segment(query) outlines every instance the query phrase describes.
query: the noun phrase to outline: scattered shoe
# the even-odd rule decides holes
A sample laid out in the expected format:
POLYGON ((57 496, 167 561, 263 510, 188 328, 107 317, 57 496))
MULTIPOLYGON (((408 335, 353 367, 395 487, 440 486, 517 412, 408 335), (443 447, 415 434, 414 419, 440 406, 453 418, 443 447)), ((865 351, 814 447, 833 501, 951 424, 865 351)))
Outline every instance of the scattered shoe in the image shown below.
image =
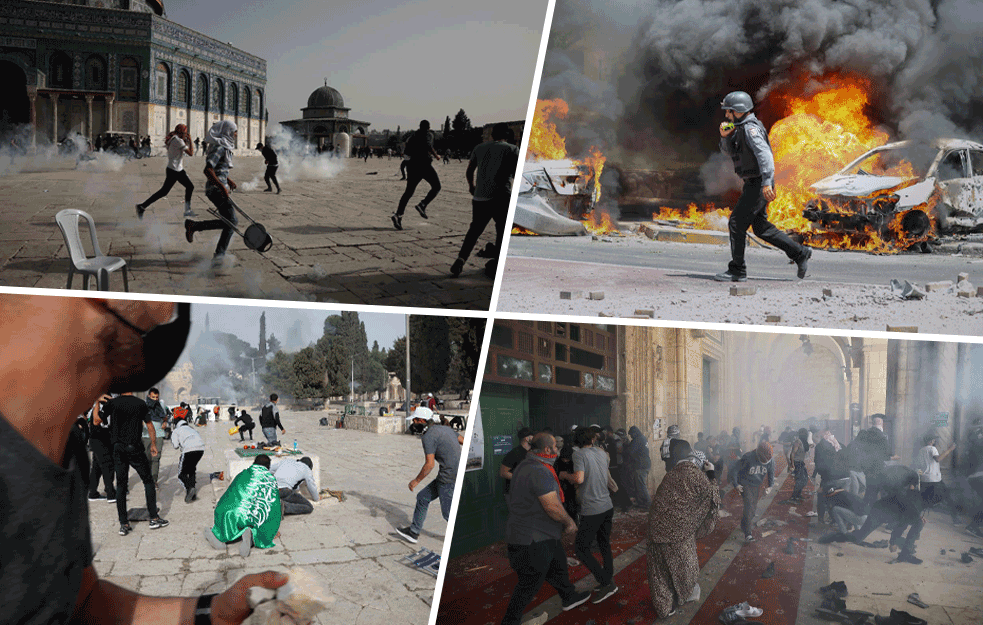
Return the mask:
POLYGON ((918 593, 911 593, 907 598, 907 602, 917 606, 924 609, 929 607, 929 605, 920 600, 918 593))
POLYGON ((165 527, 169 525, 168 521, 158 517, 150 520, 149 525, 150 529, 159 529, 165 527))
POLYGON ((983 538, 983 529, 977 526, 976 527, 972 526, 967 526, 966 531, 971 534, 975 536, 983 538))
POLYGON ((403 230, 402 223, 401 225, 402 217, 397 214, 393 214, 391 217, 392 222, 396 230, 403 230))
POLYGON ((139 220, 142 220, 146 209, 142 204, 136 204, 136 213, 139 220))
POLYGON ((748 543, 752 542, 756 539, 750 534, 749 534, 745 536, 745 542, 748 543))
POLYGON ((973 559, 968 552, 965 552, 961 554, 961 561, 964 563, 972 563, 973 559))
POLYGON ((617 585, 612 582, 604 586, 599 587, 595 589, 596 595, 592 601, 593 604, 599 604, 616 593, 619 589, 617 585))
POLYGON ((790 555, 795 553, 793 545, 795 538, 791 537, 787 539, 787 543, 783 551, 785 553, 790 555))
POLYGON ((132 526, 128 524, 121 524, 119 530, 119 535, 125 536, 132 532, 133 530, 132 526))
POLYGON ((974 547, 970 547, 968 551, 971 554, 983 558, 983 548, 974 547))
POLYGON ((729 270, 715 275, 713 279, 720 282, 746 282, 747 280, 746 275, 741 275, 733 274, 729 270))
POLYGON ((249 555, 253 544, 252 529, 247 527, 243 532, 239 549, 240 555, 245 558, 249 555))
POLYGON ((194 222, 186 219, 185 222, 185 231, 186 239, 189 243, 193 243, 194 229, 194 222))
POLYGON ((454 277, 458 277, 462 273, 465 261, 458 257, 452 265, 450 272, 454 277))
POLYGON ((762 615, 764 611, 760 608, 750 606, 748 602, 743 602, 743 603, 733 606, 737 615, 743 618, 749 618, 747 617, 755 618, 762 615))
POLYGON ((203 535, 207 543, 215 549, 218 550, 223 551, 226 549, 226 545, 217 538, 212 531, 211 528, 204 528, 203 535))
MULTIPOLYGON (((767 579, 772 577, 776 574, 775 563, 771 561, 765 571, 761 574, 761 578, 767 579)), ((754 614, 750 616, 757 616, 761 614, 754 614)))
POLYGON ((805 246, 802 256, 797 260, 795 262, 798 268, 797 273, 797 278, 802 279, 806 278, 808 262, 812 255, 812 249, 805 246))
POLYGON ((548 612, 541 612, 534 615, 529 619, 525 621, 523 625, 544 625, 549 620, 549 616, 548 612))
POLYGON ((426 206, 422 201, 415 206, 416 210, 420 215, 423 219, 428 219, 426 212, 426 206))
POLYGON ((848 596, 848 590, 845 582, 841 581, 831 582, 830 584, 819 589, 823 593, 832 593, 841 598, 848 596))
POLYGON ((411 527, 408 526, 403 528, 397 528, 396 531, 400 536, 409 542, 415 544, 418 542, 419 534, 412 531, 411 527))
POLYGON ((98 493, 88 494, 88 499, 89 501, 93 501, 102 500, 106 498, 104 495, 98 493))
POLYGON ((577 607, 583 604, 589 600, 591 596, 591 591, 584 591, 574 595, 574 596, 569 603, 564 602, 562 605, 562 611, 568 611, 577 607))
POLYGON ((890 615, 886 617, 878 616, 873 617, 875 624, 880 625, 927 625, 927 621, 923 619, 914 616, 906 612, 892 609, 890 615))
POLYGON ((185 503, 191 503, 195 499, 197 490, 195 487, 193 487, 188 489, 185 498, 185 503))

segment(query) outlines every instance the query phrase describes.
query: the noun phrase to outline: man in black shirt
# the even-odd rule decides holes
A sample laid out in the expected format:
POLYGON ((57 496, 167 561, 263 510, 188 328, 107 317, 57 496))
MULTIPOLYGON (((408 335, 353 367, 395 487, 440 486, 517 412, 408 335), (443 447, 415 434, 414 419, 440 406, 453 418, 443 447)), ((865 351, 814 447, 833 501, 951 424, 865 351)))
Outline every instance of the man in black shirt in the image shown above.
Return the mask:
POLYGON ((441 189, 439 178, 432 165, 431 158, 440 158, 433 146, 433 135, 430 130, 430 123, 426 120, 422 120, 418 129, 407 141, 404 154, 410 158, 407 165, 408 175, 407 184, 404 192, 399 201, 397 211, 390 217, 396 230, 402 230, 402 218, 409 200, 420 182, 425 179, 431 186, 430 192, 414 207, 423 219, 428 219, 426 208, 435 198, 441 189))
POLYGON ((174 346, 179 353, 186 340, 178 332, 161 338, 159 330, 166 330, 175 308, 173 303, 10 294, 0 294, 0 387, 8 390, 0 398, 0 501, 0 510, 17 514, 0 514, 0 536, 17 536, 17 540, 0 540, 0 605, 4 605, 3 621, 28 625, 75 622, 152 622, 169 625, 194 622, 196 617, 230 625, 240 624, 251 614, 246 595, 250 586, 280 587, 289 580, 272 572, 245 576, 225 593, 200 597, 152 597, 138 594, 99 578, 93 566, 88 506, 78 460, 66 451, 74 416, 87 411, 109 387, 148 388, 164 376, 145 373, 155 361, 168 370, 174 361, 160 355, 161 344, 174 346), (154 343, 151 336, 165 339, 154 343))
POLYGON ((529 427, 523 427, 518 431, 519 445, 511 449, 502 461, 500 468, 500 477, 505 478, 504 494, 507 500, 510 490, 512 476, 512 472, 517 465, 524 459, 529 449, 534 433, 529 427))
POLYGON ((267 167, 264 177, 267 187, 264 192, 272 192, 271 180, 277 189, 277 195, 282 191, 276 177, 276 172, 278 168, 278 159, 277 155, 271 146, 258 143, 255 149, 260 150, 265 160, 267 167))
POLYGON ((117 509, 120 522, 119 534, 124 537, 132 531, 127 515, 127 495, 129 468, 133 466, 144 485, 148 512, 150 516, 150 529, 157 529, 168 526, 168 522, 160 517, 156 499, 156 488, 151 473, 150 463, 144 451, 141 438, 144 424, 149 432, 150 454, 155 457, 159 455, 156 439, 156 433, 146 402, 135 397, 128 392, 107 401, 106 411, 110 418, 110 429, 117 486, 117 509))

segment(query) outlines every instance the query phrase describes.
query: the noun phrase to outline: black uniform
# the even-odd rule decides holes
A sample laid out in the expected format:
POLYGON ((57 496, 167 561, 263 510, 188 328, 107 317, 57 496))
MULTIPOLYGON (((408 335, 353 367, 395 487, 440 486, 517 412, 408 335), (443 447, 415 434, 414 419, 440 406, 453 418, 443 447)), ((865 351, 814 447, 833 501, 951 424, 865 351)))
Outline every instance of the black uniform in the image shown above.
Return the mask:
POLYGON ((720 148, 733 159, 735 172, 744 180, 743 191, 730 217, 729 228, 732 259, 728 267, 730 273, 736 276, 746 276, 745 250, 747 228, 751 228, 757 236, 785 252, 789 259, 797 261, 807 253, 805 247, 795 242, 767 220, 767 202, 762 193, 763 186, 774 186, 774 159, 764 126, 751 112, 740 121, 735 122, 735 131, 728 136, 721 138, 720 148))
POLYGON ((278 169, 278 159, 274 150, 268 145, 264 145, 261 152, 266 161, 267 167, 264 177, 267 187, 267 191, 272 191, 271 182, 276 186, 278 194, 280 191, 280 186, 275 175, 278 169))

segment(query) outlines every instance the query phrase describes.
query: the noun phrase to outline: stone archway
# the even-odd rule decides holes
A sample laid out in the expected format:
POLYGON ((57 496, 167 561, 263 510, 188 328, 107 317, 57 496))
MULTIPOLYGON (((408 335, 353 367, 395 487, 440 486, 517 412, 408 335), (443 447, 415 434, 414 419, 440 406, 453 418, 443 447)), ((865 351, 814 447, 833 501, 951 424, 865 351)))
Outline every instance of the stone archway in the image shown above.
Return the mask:
POLYGON ((13 62, 5 60, 0 60, 0 84, 4 84, 4 89, 0 90, 0 136, 5 137, 17 127, 31 123, 30 104, 27 92, 27 77, 23 69, 13 62))

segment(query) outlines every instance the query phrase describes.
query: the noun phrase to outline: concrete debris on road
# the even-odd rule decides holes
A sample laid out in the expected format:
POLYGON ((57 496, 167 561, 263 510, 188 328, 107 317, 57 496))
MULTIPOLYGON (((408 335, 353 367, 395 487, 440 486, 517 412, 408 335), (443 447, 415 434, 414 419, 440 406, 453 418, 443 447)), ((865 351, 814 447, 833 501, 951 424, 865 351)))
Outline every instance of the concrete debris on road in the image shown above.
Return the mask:
POLYGON ((904 300, 919 300, 925 298, 927 294, 926 291, 930 290, 927 284, 925 290, 920 289, 918 286, 906 280, 903 283, 895 279, 891 279, 891 290, 892 294, 904 300))
POLYGON ((756 286, 744 285, 737 286, 730 286, 730 295, 735 296, 750 296, 755 294, 757 290, 756 286))

